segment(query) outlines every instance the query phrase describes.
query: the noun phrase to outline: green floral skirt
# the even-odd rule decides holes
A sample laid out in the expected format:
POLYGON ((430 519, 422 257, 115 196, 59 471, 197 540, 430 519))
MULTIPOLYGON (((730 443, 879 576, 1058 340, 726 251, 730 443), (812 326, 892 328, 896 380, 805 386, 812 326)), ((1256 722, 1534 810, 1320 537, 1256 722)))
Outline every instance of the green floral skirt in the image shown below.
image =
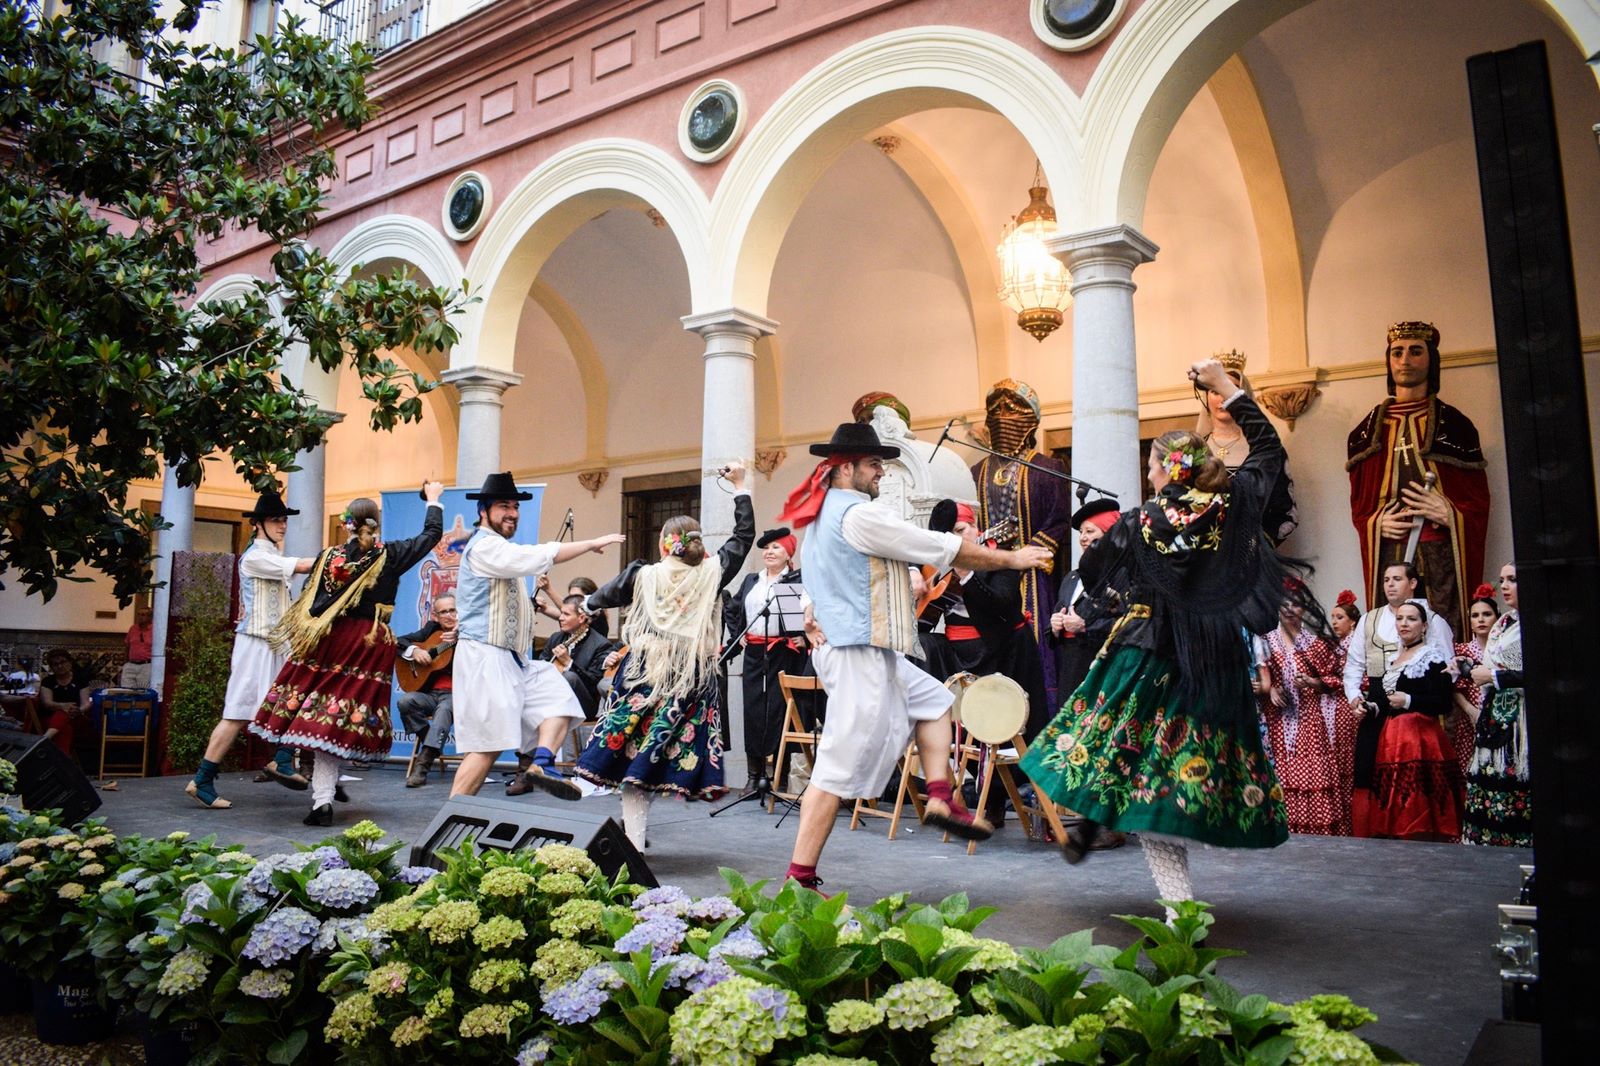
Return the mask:
MULTIPOLYGON (((1288 838, 1284 796, 1256 727, 1238 734, 1223 726, 1196 723, 1194 714, 1178 703, 1173 663, 1151 652, 1131 646, 1114 646, 1098 659, 1057 717, 1031 744, 1021 766, 1035 784, 1057 802, 1087 818, 1124 831, 1145 831, 1184 837, 1219 846, 1257 848, 1278 846, 1288 838)), ((1240 677, 1238 698, 1244 705, 1255 706, 1246 678, 1240 677)))

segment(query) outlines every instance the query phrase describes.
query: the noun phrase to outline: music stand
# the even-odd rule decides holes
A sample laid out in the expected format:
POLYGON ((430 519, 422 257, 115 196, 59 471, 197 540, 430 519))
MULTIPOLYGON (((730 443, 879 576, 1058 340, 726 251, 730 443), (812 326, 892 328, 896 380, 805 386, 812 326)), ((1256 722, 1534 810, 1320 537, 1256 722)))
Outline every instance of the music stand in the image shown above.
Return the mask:
MULTIPOLYGON (((744 647, 745 639, 758 624, 771 614, 775 606, 786 600, 792 600, 791 609, 786 611, 780 605, 778 613, 781 630, 786 618, 803 617, 803 612, 799 607, 801 596, 800 586, 794 585, 791 593, 781 585, 775 585, 762 608, 741 633, 720 656, 717 665, 719 670, 725 670, 737 652, 744 647)), ((714 817, 748 801, 755 800, 764 804, 774 798, 771 778, 759 776, 752 790, 712 810, 708 817, 714 817)), ((769 702, 768 675, 764 668, 762 675, 762 701, 764 710, 769 702)), ((798 800, 780 800, 786 807, 785 814, 798 807, 798 800)))

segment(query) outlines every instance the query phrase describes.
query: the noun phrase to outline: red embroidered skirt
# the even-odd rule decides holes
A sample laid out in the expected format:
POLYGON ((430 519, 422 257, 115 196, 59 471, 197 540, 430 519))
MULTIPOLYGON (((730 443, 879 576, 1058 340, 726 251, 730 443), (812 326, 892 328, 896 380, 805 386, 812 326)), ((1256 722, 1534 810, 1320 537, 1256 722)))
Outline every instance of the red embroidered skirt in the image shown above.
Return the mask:
POLYGON ((1419 714, 1401 714, 1384 722, 1379 741, 1372 789, 1371 832, 1378 837, 1459 842, 1464 801, 1465 782, 1453 746, 1436 718, 1419 714))
POLYGON ((330 753, 343 758, 373 759, 386 755, 393 739, 389 710, 395 643, 387 626, 381 626, 368 643, 374 625, 371 619, 340 617, 324 638, 305 658, 291 658, 280 671, 250 726, 251 732, 273 743, 330 753))

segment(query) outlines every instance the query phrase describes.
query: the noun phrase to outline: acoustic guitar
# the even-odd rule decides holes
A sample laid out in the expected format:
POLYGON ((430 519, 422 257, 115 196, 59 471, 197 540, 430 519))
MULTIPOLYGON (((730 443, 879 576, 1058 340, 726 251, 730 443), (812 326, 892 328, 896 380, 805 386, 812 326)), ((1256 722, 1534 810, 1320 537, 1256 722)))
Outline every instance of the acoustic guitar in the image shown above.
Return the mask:
MULTIPOLYGON (((935 566, 926 565, 921 568, 925 590, 916 602, 914 615, 920 616, 924 610, 946 592, 955 574, 954 568, 939 575, 935 566)), ((1018 535, 1018 522, 1013 516, 1001 520, 980 534, 978 543, 990 546, 1015 540, 1018 535)))
POLYGON ((445 645, 445 630, 440 630, 413 646, 431 652, 431 662, 426 666, 404 659, 397 653, 394 671, 397 684, 403 692, 419 692, 434 674, 449 667, 452 661, 455 645, 454 640, 445 645))

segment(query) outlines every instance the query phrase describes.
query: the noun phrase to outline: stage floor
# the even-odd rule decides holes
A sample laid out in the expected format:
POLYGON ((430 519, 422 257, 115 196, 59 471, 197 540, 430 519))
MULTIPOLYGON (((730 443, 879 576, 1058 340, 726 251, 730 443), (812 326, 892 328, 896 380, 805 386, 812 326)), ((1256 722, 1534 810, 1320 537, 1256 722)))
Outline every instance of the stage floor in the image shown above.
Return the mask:
MULTIPOLYGON (((1499 1017, 1499 974, 1490 950, 1497 933, 1496 904, 1514 899, 1530 851, 1297 836, 1268 853, 1197 849, 1190 860, 1196 894, 1214 905, 1217 918, 1211 944, 1249 952, 1221 964, 1221 973, 1244 990, 1289 1000, 1319 993, 1344 993, 1381 1015, 1369 1034, 1428 1066, 1461 1064, 1484 1018, 1499 1017)), ((1151 879, 1137 846, 1093 854, 1077 868, 1064 865, 1053 847, 1026 841, 1014 819, 973 855, 910 822, 893 843, 886 841, 887 822, 874 820, 852 834, 844 818, 834 834, 820 869, 828 890, 868 901, 899 890, 930 903, 955 890, 1001 910, 982 927, 986 934, 1037 946, 1080 928, 1096 927, 1103 941, 1125 945, 1133 939, 1112 914, 1158 914, 1151 879)), ((179 829, 211 834, 262 855, 328 835, 300 825, 309 797, 244 775, 224 775, 219 786, 235 807, 216 813, 199 808, 183 792, 184 778, 122 780, 100 811, 116 831, 156 835, 179 829)), ((708 824, 705 805, 662 800, 653 807, 647 860, 658 878, 704 895, 721 889, 718 867, 733 867, 749 878, 782 876, 796 829, 748 803, 708 824)), ((336 807, 336 829, 367 817, 407 841, 423 831, 449 792, 436 774, 425 788, 405 790, 398 768, 348 772, 364 780, 347 783, 353 802, 336 807)), ((621 816, 615 795, 582 800, 583 809, 621 816)), ((567 806, 545 796, 528 795, 529 807, 567 806)), ((492 781, 484 795, 501 795, 492 781)))

